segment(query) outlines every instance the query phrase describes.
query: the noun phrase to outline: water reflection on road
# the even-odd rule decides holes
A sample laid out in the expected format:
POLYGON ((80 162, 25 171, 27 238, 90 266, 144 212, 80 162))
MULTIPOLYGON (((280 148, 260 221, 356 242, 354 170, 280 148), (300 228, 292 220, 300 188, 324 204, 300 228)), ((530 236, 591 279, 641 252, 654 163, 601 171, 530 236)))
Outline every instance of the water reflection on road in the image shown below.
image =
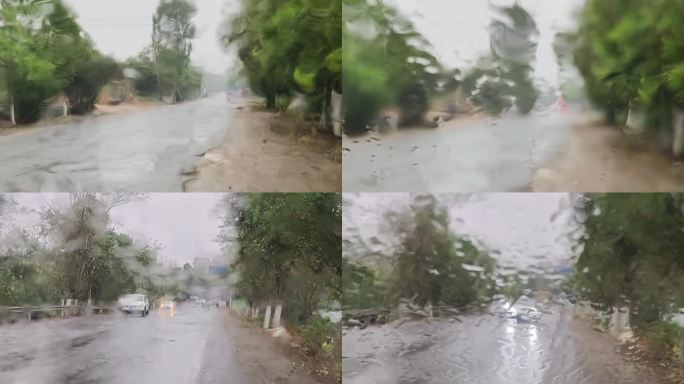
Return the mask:
POLYGON ((517 324, 512 320, 489 315, 463 317, 458 320, 439 320, 429 323, 424 321, 405 323, 398 327, 391 325, 347 330, 343 337, 343 360, 344 382, 357 384, 386 383, 416 384, 423 383, 501 384, 505 383, 548 384, 568 384, 659 383, 640 367, 623 362, 614 352, 612 341, 605 335, 597 333, 574 320, 571 311, 563 308, 543 316, 538 324, 517 324))
POLYGON ((506 191, 527 189, 531 183, 536 170, 546 164, 565 142, 571 128, 579 118, 564 114, 554 113, 549 115, 524 117, 511 115, 501 119, 483 118, 474 121, 454 122, 455 126, 449 126, 433 129, 418 129, 401 131, 389 135, 353 137, 346 138, 344 143, 343 184, 345 191, 418 191, 453 192, 506 191))
POLYGON ((138 383, 143 384, 171 383, 192 384, 241 384, 246 380, 234 359, 235 355, 230 338, 225 331, 223 311, 196 308, 185 306, 173 312, 159 310, 151 312, 148 317, 128 316, 118 314, 42 321, 31 324, 22 324, 0 327, 0 383, 25 384, 49 383, 80 384, 138 383))
POLYGON ((145 191, 166 192, 181 191, 183 182, 187 177, 180 175, 192 169, 199 155, 219 143, 229 125, 230 107, 223 96, 217 95, 208 98, 177 105, 163 106, 155 109, 94 118, 87 118, 82 122, 45 127, 32 131, 0 138, 0 192, 29 191, 72 191, 76 190, 117 191, 145 191))

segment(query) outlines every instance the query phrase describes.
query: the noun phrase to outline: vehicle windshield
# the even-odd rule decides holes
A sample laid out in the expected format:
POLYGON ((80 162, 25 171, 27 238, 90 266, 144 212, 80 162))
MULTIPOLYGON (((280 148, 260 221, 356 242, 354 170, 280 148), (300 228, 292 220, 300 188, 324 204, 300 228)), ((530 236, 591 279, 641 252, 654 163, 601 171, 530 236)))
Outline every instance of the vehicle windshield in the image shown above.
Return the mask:
POLYGON ((126 301, 144 301, 145 299, 145 295, 139 294, 128 294, 130 295, 125 295, 122 299, 126 301))

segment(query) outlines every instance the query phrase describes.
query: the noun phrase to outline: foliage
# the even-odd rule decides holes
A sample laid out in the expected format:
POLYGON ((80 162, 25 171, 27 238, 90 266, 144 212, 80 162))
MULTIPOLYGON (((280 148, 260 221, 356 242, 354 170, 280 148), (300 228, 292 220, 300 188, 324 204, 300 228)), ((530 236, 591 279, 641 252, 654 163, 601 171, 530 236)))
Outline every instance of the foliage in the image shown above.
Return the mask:
POLYGON ((340 78, 342 69, 341 0, 294 0, 285 2, 274 0, 248 0, 242 2, 242 9, 227 22, 221 37, 226 47, 235 45, 250 87, 258 95, 264 97, 268 108, 275 108, 277 97, 291 97, 298 93, 305 94, 309 102, 310 112, 320 114, 329 109, 331 91, 341 92, 340 78))
POLYGON ((489 255, 480 251, 469 241, 455 236, 449 229, 449 216, 447 210, 431 195, 415 195, 413 200, 410 211, 400 216, 396 222, 396 232, 402 243, 395 253, 391 285, 391 294, 396 298, 414 298, 417 302, 422 304, 443 302, 450 305, 463 306, 478 302, 483 297, 490 297, 495 291, 492 279, 495 262, 489 255))
POLYGON ((48 204, 40 213, 40 223, 35 234, 32 228, 13 227, 15 232, 8 230, 0 245, 0 305, 17 305, 55 303, 64 298, 73 298, 85 303, 90 297, 94 301, 112 302, 123 293, 142 290, 154 297, 167 293, 168 287, 163 286, 159 275, 166 273, 156 260, 156 247, 138 244, 127 235, 114 230, 110 225, 108 211, 138 198, 134 195, 128 194, 102 196, 96 193, 71 194, 69 204, 48 204))
POLYGON ((393 8, 381 2, 354 1, 348 0, 345 4, 344 44, 342 54, 344 63, 343 72, 343 86, 346 94, 344 109, 345 131, 349 133, 364 132, 383 106, 397 105, 401 110, 400 125, 413 125, 422 123, 422 116, 428 108, 429 99, 438 89, 438 83, 443 76, 442 69, 437 60, 430 52, 429 43, 415 29, 413 25, 393 8), (355 27, 372 25, 373 34, 359 32, 355 27))
POLYGON ((531 75, 537 46, 535 40, 538 33, 535 21, 525 9, 516 4, 510 7, 496 7, 504 20, 496 19, 490 24, 490 52, 489 56, 481 58, 473 69, 468 72, 464 81, 464 91, 473 103, 482 107, 490 114, 497 115, 507 110, 513 103, 520 114, 528 114, 534 107, 539 96, 538 92, 533 83, 531 75))
POLYGON ((303 193, 299 194, 253 194, 228 201, 231 213, 225 218, 226 224, 234 222, 238 228, 234 238, 225 237, 221 239, 225 247, 230 248, 235 240, 240 245, 233 267, 240 277, 236 285, 237 293, 252 303, 269 302, 284 302, 283 315, 286 320, 295 323, 306 323, 321 304, 340 298, 341 252, 341 204, 339 195, 330 193, 303 193))
POLYGON ((665 321, 658 321, 645 326, 642 332, 655 352, 660 353, 668 357, 681 357, 681 352, 679 349, 680 340, 684 337, 684 330, 679 325, 665 321))
POLYGON ((45 101, 63 91, 69 98, 77 113, 83 113, 91 110, 100 85, 116 72, 111 60, 104 57, 97 52, 76 21, 73 15, 61 0, 2 0, 2 6, 0 10, 0 67, 10 104, 9 109, 14 105, 17 123, 29 123, 39 119, 45 101))
POLYGON ((171 97, 174 102, 188 100, 199 97, 202 91, 202 76, 199 70, 191 66, 192 39, 195 35, 195 27, 192 20, 197 11, 196 7, 187 0, 161 0, 153 17, 152 38, 152 44, 136 57, 128 60, 127 65, 136 72, 135 83, 136 91, 145 96, 171 97))
POLYGON ((325 353, 332 353, 331 344, 340 332, 339 326, 333 323, 327 318, 316 315, 314 315, 310 322, 299 327, 300 331, 305 341, 305 345, 314 351, 322 351, 325 353))
POLYGON ((661 321, 677 308, 684 305, 684 260, 681 256, 684 239, 681 235, 681 229, 684 222, 683 206, 684 198, 681 194, 608 194, 604 195, 593 195, 583 208, 585 220, 584 224, 586 233, 583 250, 577 262, 575 279, 582 297, 614 308, 625 305, 630 307, 632 325, 640 329, 648 329, 661 321))
POLYGON ((351 263, 343 258, 342 277, 342 286, 343 288, 342 301, 345 307, 362 309, 382 307, 385 303, 385 289, 382 285, 376 278, 372 270, 364 266, 351 263))
POLYGON ((624 124, 624 111, 639 105, 646 109, 653 129, 671 131, 671 108, 684 102, 684 45, 679 37, 684 31, 681 21, 684 16, 684 0, 659 0, 655 2, 606 0, 589 0, 581 17, 580 27, 576 35, 575 61, 586 82, 590 100, 605 111, 606 121, 612 124, 624 124))

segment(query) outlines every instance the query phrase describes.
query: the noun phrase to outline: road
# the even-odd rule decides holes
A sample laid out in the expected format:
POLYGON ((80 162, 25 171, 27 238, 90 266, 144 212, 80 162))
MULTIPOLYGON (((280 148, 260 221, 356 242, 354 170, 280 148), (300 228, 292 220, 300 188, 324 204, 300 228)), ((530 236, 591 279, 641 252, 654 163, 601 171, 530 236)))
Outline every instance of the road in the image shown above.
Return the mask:
POLYGON ((575 118, 569 115, 554 113, 543 116, 538 115, 523 117, 512 114, 502 119, 484 118, 462 122, 454 121, 443 127, 403 130, 391 134, 345 138, 343 145, 343 187, 345 191, 383 191, 390 192, 403 191, 414 192, 423 191, 446 192, 513 191, 529 189, 536 169, 543 167, 566 141, 575 118))
POLYGON ((88 191, 171 192, 182 191, 182 184, 188 177, 181 174, 192 170, 198 156, 219 143, 229 126, 230 108, 222 94, 178 105, 162 106, 154 109, 85 119, 81 122, 50 126, 0 138, 0 192, 42 191, 47 192, 72 191, 88 191))
POLYGON ((347 330, 343 337, 343 380, 345 384, 382 384, 387 383, 410 384, 423 383, 499 384, 510 383, 543 384, 651 384, 663 383, 644 367, 622 361, 614 350, 614 341, 608 336, 592 330, 585 324, 573 319, 572 312, 564 308, 556 308, 553 314, 545 314, 537 325, 517 324, 512 320, 489 315, 461 317, 462 322, 441 320, 429 323, 423 321, 406 323, 398 327, 391 325, 347 330))
POLYGON ((0 327, 0 384, 37 384, 46 383, 93 384, 120 383, 143 384, 151 383, 240 384, 247 382, 235 359, 235 354, 221 311, 180 306, 174 316, 167 312, 153 311, 148 317, 126 316, 119 314, 56 320, 0 327))

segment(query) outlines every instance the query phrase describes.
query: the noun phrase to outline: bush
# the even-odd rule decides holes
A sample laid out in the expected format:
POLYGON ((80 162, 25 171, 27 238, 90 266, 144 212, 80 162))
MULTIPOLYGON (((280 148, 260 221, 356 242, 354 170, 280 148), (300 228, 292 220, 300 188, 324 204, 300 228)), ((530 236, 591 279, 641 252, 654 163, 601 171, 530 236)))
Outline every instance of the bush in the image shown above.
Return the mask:
POLYGON ((643 334, 655 352, 660 353, 670 358, 678 357, 681 353, 679 346, 680 339, 684 336, 684 331, 676 324, 663 321, 649 324, 643 327, 643 334))
POLYGON ((307 347, 316 353, 321 352, 325 355, 331 354, 334 350, 333 343, 339 334, 339 327, 328 319, 317 315, 314 315, 308 324, 299 327, 307 347))

